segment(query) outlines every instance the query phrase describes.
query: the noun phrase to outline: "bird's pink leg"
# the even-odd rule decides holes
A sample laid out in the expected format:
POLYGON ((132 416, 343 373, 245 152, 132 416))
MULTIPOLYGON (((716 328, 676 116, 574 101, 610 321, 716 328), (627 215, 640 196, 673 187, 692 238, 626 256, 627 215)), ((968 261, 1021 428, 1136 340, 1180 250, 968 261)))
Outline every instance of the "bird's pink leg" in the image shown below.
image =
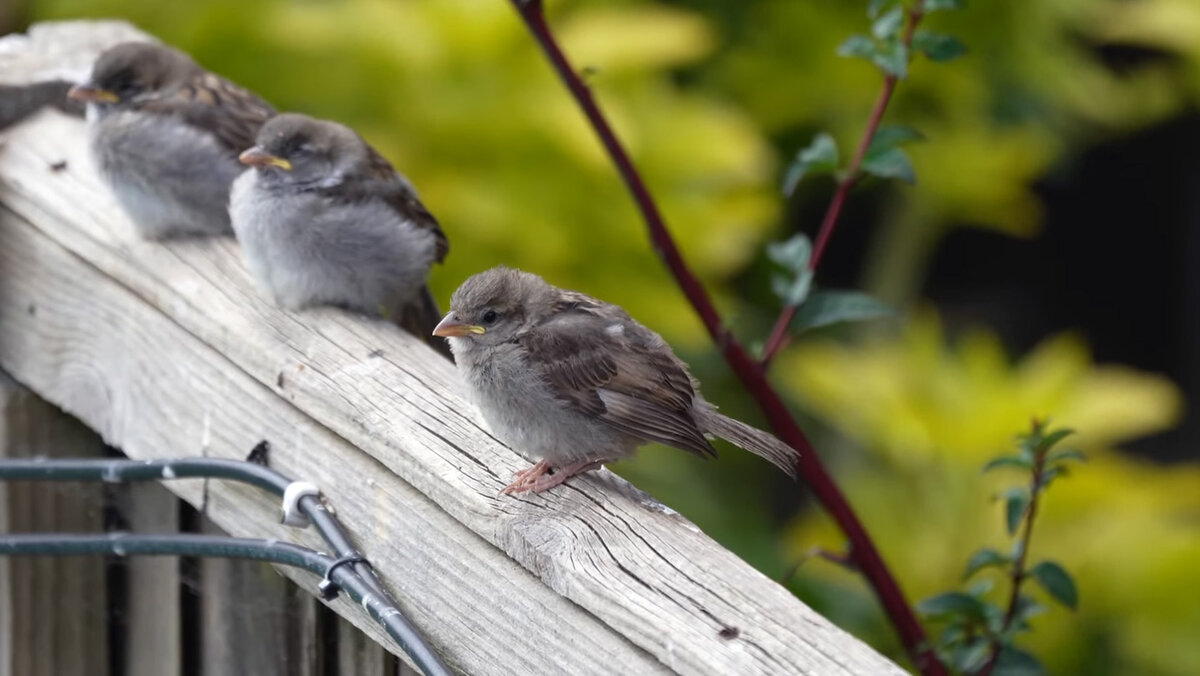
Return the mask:
POLYGON ((553 474, 548 476, 530 477, 522 480, 520 486, 511 487, 505 491, 514 493, 521 492, 539 493, 563 483, 572 476, 600 468, 607 460, 588 460, 575 463, 555 470, 553 474))
POLYGON ((522 488, 535 481, 549 471, 550 467, 546 460, 542 460, 525 470, 521 470, 515 473, 513 482, 501 490, 498 494, 502 495, 517 492, 521 492, 528 489, 522 488))

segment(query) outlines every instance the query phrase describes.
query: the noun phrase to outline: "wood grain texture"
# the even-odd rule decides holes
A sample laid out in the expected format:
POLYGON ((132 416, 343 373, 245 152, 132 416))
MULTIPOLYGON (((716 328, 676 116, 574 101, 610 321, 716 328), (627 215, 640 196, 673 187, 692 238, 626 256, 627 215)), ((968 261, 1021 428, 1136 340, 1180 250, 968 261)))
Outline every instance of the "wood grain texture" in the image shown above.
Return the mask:
MULTIPOLYGON (((90 166, 81 123, 50 112, 13 130, 0 146, 0 200, 13 213, 0 215, 3 256, 0 361, 45 396, 76 413, 133 457, 205 452, 230 457, 242 455, 261 437, 278 448, 272 465, 323 486, 383 575, 403 600, 432 584, 450 595, 471 580, 474 593, 457 619, 446 609, 413 602, 412 614, 458 667, 476 674, 475 667, 532 673, 643 673, 662 666, 680 673, 797 674, 903 673, 896 666, 833 625, 699 531, 694 525, 608 472, 595 473, 544 495, 498 498, 497 492, 526 461, 482 429, 453 368, 422 343, 387 324, 324 309, 291 315, 272 308, 251 286, 232 240, 191 240, 164 245, 138 241, 90 166), (441 519, 442 528, 413 527, 413 508, 429 510, 425 520, 441 519), (482 645, 450 644, 467 632, 496 646, 490 655, 482 645), (534 576, 488 556, 490 543, 534 576), (593 660, 569 671, 561 660, 584 660, 593 660), (533 615, 530 605, 566 614, 533 615), (739 630, 732 640, 720 636, 730 626, 739 630)), ((232 489, 210 503, 210 515, 224 527, 269 526, 270 505, 232 489)))
MULTIPOLYGON (((339 618, 336 625, 337 648, 337 669, 339 674, 369 676, 393 676, 396 672, 396 667, 391 656, 365 634, 348 622, 339 618)), ((419 671, 406 671, 404 676, 419 676, 419 671)))
MULTIPOLYGON (((658 663, 528 573, 449 516, 412 487, 230 365, 217 352, 195 340, 146 303, 0 206, 0 365, 11 369, 15 377, 71 410, 134 458, 198 455, 239 458, 263 438, 272 440, 271 465, 286 474, 318 482, 345 524, 412 618, 452 667, 471 674, 505 674, 527 667, 529 673, 556 673, 561 666, 581 674, 602 674, 613 664, 627 673, 655 673, 658 663)), ((243 485, 211 481, 204 501, 203 481, 175 481, 166 485, 194 505, 206 504, 206 514, 232 535, 294 540, 320 549, 324 546, 312 533, 283 527, 278 522, 278 503, 243 485)), ((394 647, 356 605, 340 599, 333 607, 390 649, 394 647)), ((287 568, 285 572, 310 592, 315 591, 315 577, 287 568)))
MULTIPOLYGON (((181 582, 179 560, 172 557, 129 557, 126 561, 127 597, 124 633, 127 676, 179 676, 182 667, 181 582)), ((179 530, 179 499, 160 485, 149 483, 136 483, 121 487, 119 503, 120 512, 128 522, 128 530, 143 533, 173 533, 179 530)))
MULTIPOLYGON (((107 618, 106 565, 102 557, 0 557, 0 674, 7 676, 103 676, 109 673, 107 637, 104 631, 107 618)), ((0 457, 95 457, 103 455, 104 445, 96 435, 79 422, 0 372, 0 457)), ((104 525, 104 488, 102 484, 0 482, 0 532, 100 532, 104 525)))
MULTIPOLYGON (((279 574, 272 565, 263 562, 203 557, 199 562, 201 614, 200 618, 201 676, 225 676, 236 674, 259 676, 320 676, 322 662, 320 632, 317 622, 319 602, 279 574)), ((226 534, 209 521, 200 530, 208 534, 226 534)))

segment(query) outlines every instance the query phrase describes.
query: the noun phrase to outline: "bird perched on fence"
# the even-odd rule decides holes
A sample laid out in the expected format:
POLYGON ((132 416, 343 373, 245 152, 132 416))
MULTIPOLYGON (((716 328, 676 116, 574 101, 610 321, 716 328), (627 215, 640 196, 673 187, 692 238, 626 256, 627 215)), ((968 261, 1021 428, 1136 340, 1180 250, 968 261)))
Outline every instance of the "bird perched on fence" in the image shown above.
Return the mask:
POLYGON ((795 478, 797 452, 775 437, 717 412, 700 394, 687 368, 659 335, 638 323, 619 307, 576 292, 554 287, 536 275, 501 266, 476 274, 465 281, 452 295, 450 310, 433 333, 447 338, 459 369, 486 421, 497 435, 516 450, 542 459, 519 474, 501 493, 541 492, 577 474, 630 455, 636 447, 651 442, 666 444, 705 457, 716 455, 707 437, 717 436, 760 456, 795 478))
POLYGON ((0 85, 0 131, 4 131, 45 107, 53 107, 72 115, 82 116, 84 111, 82 104, 67 97, 71 84, 61 80, 52 80, 19 85, 0 85))
POLYGON ((410 183, 356 133, 343 125, 296 114, 282 114, 267 122, 258 133, 256 145, 241 154, 241 161, 252 168, 234 182, 229 205, 233 227, 253 277, 283 308, 296 309, 317 305, 334 305, 370 314, 382 314, 427 341, 440 316, 425 283, 432 264, 444 260, 449 245, 435 218, 423 207, 410 183))
POLYGON ((101 173, 140 234, 148 239, 228 234, 231 228, 227 207, 231 183, 245 168, 237 160, 238 153, 251 145, 259 128, 275 112, 271 106, 253 94, 204 69, 179 50, 153 43, 134 42, 118 44, 102 53, 95 63, 89 81, 70 89, 70 97, 87 102, 92 151, 101 173))

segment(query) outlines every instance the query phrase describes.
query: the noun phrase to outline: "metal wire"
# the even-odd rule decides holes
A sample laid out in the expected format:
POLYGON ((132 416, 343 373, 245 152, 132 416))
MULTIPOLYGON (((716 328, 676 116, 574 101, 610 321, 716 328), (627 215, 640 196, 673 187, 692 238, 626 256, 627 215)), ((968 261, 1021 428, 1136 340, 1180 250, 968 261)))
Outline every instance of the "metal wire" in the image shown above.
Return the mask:
MULTIPOLYGON (((122 482, 206 478, 230 480, 252 485, 280 497, 292 481, 280 473, 258 463, 216 458, 185 458, 140 460, 118 459, 90 459, 22 458, 18 459, 0 459, 0 480, 91 481, 122 482)), ((338 556, 358 554, 341 525, 319 500, 311 496, 303 496, 297 505, 338 556)), ((389 596, 368 564, 355 564, 355 571, 382 596, 389 596)))
POLYGON ((271 540, 207 535, 175 534, 141 534, 122 532, 100 534, 24 534, 0 536, 0 555, 23 556, 60 556, 114 554, 120 556, 136 555, 181 556, 211 556, 264 561, 306 569, 314 574, 330 578, 371 616, 414 661, 426 675, 449 676, 449 672, 389 599, 380 597, 361 577, 329 556, 298 545, 271 540))
MULTIPOLYGON (((0 480, 85 481, 127 482, 197 478, 212 478, 236 481, 252 485, 280 497, 292 482, 280 473, 257 463, 214 458, 189 458, 144 460, 110 459, 0 458, 0 480)), ((306 494, 299 499, 298 506, 339 558, 358 557, 362 560, 338 567, 352 569, 353 577, 370 593, 374 609, 363 605, 378 622, 380 614, 387 616, 391 624, 404 626, 404 640, 389 632, 405 652, 426 674, 441 676, 450 672, 402 614, 396 602, 383 587, 371 567, 352 544, 346 531, 318 497, 306 494)), ((82 536, 34 535, 0 537, 0 549, 14 538, 49 538, 44 544, 52 540, 82 536)), ((148 535, 136 537, 165 538, 198 536, 148 535)), ((109 547, 94 553, 121 553, 109 547)), ((218 552, 199 553, 205 556, 227 556, 218 552)), ((343 572, 339 569, 333 577, 336 583, 343 572)), ((126 534, 121 542, 127 542, 133 536, 126 534)), ((233 558, 257 558, 253 556, 233 556, 233 558)), ((317 572, 324 576, 326 567, 317 572)), ((326 557, 331 565, 334 559, 326 557)))

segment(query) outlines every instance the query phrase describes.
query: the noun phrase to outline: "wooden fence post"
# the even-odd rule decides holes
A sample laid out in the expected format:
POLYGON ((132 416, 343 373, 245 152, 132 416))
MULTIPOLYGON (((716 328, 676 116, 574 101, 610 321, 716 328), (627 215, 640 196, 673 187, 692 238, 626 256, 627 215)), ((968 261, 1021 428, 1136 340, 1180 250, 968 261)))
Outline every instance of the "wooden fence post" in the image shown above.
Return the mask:
MULTIPOLYGON (((0 557, 0 676, 103 676, 108 674, 106 564, 102 557, 52 557, 12 558, 0 557)), ((105 444, 88 428, 0 372, 0 457, 52 456, 57 457, 102 456, 105 444)), ((104 530, 104 485, 20 482, 0 484, 0 532, 92 532, 104 530)))
MULTIPOLYGON (((200 627, 203 676, 226 676, 232 674, 251 674, 255 676, 320 676, 323 657, 319 622, 326 619, 318 601, 284 577, 269 564, 255 561, 206 558, 200 560, 201 610, 200 627)), ((207 519, 202 519, 201 531, 210 534, 226 534, 207 519)))
MULTIPOLYGON (((182 665, 182 644, 183 640, 180 563, 176 557, 130 557, 125 560, 127 575, 124 632, 125 676, 180 676, 182 665)), ((180 500, 168 490, 156 483, 134 483, 120 486, 118 506, 129 531, 148 533, 173 533, 179 530, 180 500)))

